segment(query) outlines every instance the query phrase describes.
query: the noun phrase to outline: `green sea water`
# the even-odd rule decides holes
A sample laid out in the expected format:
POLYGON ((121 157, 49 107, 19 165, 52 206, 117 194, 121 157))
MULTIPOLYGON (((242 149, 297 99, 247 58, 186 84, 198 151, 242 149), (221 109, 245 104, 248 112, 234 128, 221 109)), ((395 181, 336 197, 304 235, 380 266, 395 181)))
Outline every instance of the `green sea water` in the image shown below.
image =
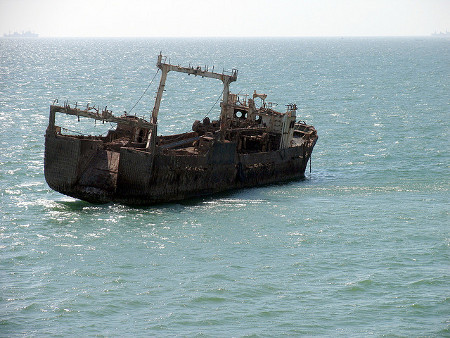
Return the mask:
MULTIPOLYGON (((40 39, 0 39, 0 336, 257 336, 341 336, 450 337, 449 124, 450 110, 450 39, 426 38, 216 39, 40 39), (49 105, 54 101, 106 106, 116 114, 129 111, 145 91, 156 71, 156 57, 161 50, 174 64, 215 66, 215 71, 239 69, 238 81, 230 86, 233 93, 263 92, 282 112, 286 103, 298 104, 298 118, 316 127, 319 136, 305 180, 242 190, 182 202, 137 208, 116 204, 94 205, 61 195, 47 187, 43 171, 44 135, 48 120, 49 105)), ((170 72, 159 117, 161 134, 189 131, 194 120, 218 116, 220 108, 215 102, 222 92, 221 82, 170 72)), ((74 119, 61 120, 73 132, 105 133, 112 126, 74 119)), ((158 79, 154 80, 132 112, 148 118, 152 108, 158 79)))

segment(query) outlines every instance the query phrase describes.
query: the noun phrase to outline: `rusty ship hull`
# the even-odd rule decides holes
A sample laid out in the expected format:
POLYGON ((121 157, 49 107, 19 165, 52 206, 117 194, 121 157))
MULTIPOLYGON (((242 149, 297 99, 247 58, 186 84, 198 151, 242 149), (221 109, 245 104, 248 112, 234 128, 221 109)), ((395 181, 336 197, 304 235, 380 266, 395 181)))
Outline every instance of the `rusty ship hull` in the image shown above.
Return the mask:
POLYGON ((180 200, 238 188, 249 187, 303 178, 315 141, 310 143, 274 151, 249 154, 239 154, 235 143, 215 143, 206 155, 188 155, 154 154, 135 148, 123 147, 118 151, 104 149, 102 141, 61 135, 49 134, 45 140, 45 177, 48 184, 52 189, 69 196, 94 203, 120 202, 124 204, 143 205, 180 200))
POLYGON ((181 200, 239 188, 250 187, 303 178, 309 160, 318 137, 315 128, 302 122, 297 122, 295 114, 297 107, 290 105, 286 113, 279 113, 266 106, 265 102, 258 108, 254 102, 256 98, 266 99, 255 92, 253 99, 243 100, 228 91, 229 83, 236 79, 237 72, 230 75, 218 74, 197 68, 174 66, 163 62, 159 55, 157 66, 163 71, 157 97, 150 122, 133 116, 114 117, 106 108, 101 112, 97 110, 72 108, 68 105, 50 107, 49 123, 45 137, 45 150, 44 169, 46 181, 51 188, 63 194, 93 203, 103 203, 114 202, 132 205, 144 205, 181 200), (204 77, 214 77, 224 81, 224 94, 220 119, 216 121, 203 120, 194 122, 191 132, 167 136, 157 135, 157 116, 166 76, 169 71, 180 71, 204 77), (55 126, 55 116, 59 113, 117 123, 117 127, 104 136, 65 135, 61 133, 61 127, 55 126))

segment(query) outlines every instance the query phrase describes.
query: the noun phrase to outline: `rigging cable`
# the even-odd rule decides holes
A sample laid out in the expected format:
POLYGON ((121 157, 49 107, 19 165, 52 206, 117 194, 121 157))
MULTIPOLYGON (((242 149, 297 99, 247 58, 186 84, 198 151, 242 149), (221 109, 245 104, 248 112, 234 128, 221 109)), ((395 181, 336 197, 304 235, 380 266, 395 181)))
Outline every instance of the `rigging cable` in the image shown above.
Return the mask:
POLYGON ((147 87, 144 92, 138 100, 130 110, 129 113, 131 113, 131 112, 140 101, 142 98, 146 93, 149 88, 153 82, 155 78, 159 71, 159 67, 157 70, 157 71, 147 87))
POLYGON ((208 112, 203 119, 205 119, 209 114, 215 106, 219 100, 222 96, 225 89, 226 88, 223 88, 221 93, 218 98, 208 112))
POLYGON ((312 154, 311 152, 309 162, 310 166, 309 170, 310 168, 310 175, 312 171, 311 167, 312 159, 312 154))

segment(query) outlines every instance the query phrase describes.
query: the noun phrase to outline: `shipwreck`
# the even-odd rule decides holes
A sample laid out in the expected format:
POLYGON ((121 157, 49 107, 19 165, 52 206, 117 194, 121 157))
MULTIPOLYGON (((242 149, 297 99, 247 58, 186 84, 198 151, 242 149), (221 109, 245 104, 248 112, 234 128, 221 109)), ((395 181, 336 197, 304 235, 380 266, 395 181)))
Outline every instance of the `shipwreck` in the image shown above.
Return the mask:
POLYGON ((166 58, 159 54, 156 65, 162 73, 150 121, 130 115, 114 116, 111 111, 88 108, 70 107, 68 103, 50 106, 49 122, 45 136, 45 179, 51 188, 63 194, 93 203, 103 203, 114 202, 132 205, 148 205, 156 203, 174 201, 245 187, 251 187, 284 181, 304 178, 305 171, 318 137, 315 127, 296 120, 297 105, 287 104, 287 111, 283 113, 273 110, 271 105, 265 103, 266 95, 254 92, 251 98, 230 93, 230 84, 237 80, 238 70, 221 73, 210 71, 205 67, 184 67, 168 63, 166 58), (179 134, 164 136, 157 134, 158 116, 167 76, 170 71, 221 80, 223 84, 220 118, 212 121, 207 117, 200 121, 193 122, 192 131, 179 134), (108 131, 106 136, 62 134, 63 128, 55 125, 55 115, 58 113, 115 123, 117 128, 108 131))

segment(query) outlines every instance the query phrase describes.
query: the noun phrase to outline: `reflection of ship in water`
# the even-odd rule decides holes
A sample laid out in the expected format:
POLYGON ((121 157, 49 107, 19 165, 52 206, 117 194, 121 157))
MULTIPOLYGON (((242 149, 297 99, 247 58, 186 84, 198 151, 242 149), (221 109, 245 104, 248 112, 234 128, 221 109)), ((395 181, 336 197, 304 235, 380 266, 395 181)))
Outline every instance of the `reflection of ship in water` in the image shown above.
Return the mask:
POLYGON ((434 37, 446 37, 450 38, 450 32, 448 32, 447 29, 445 33, 441 32, 437 33, 437 32, 432 33, 431 35, 434 37))
POLYGON ((4 37, 11 38, 36 38, 40 35, 39 34, 31 32, 32 31, 28 31, 20 33, 16 32, 12 33, 4 34, 4 37))

